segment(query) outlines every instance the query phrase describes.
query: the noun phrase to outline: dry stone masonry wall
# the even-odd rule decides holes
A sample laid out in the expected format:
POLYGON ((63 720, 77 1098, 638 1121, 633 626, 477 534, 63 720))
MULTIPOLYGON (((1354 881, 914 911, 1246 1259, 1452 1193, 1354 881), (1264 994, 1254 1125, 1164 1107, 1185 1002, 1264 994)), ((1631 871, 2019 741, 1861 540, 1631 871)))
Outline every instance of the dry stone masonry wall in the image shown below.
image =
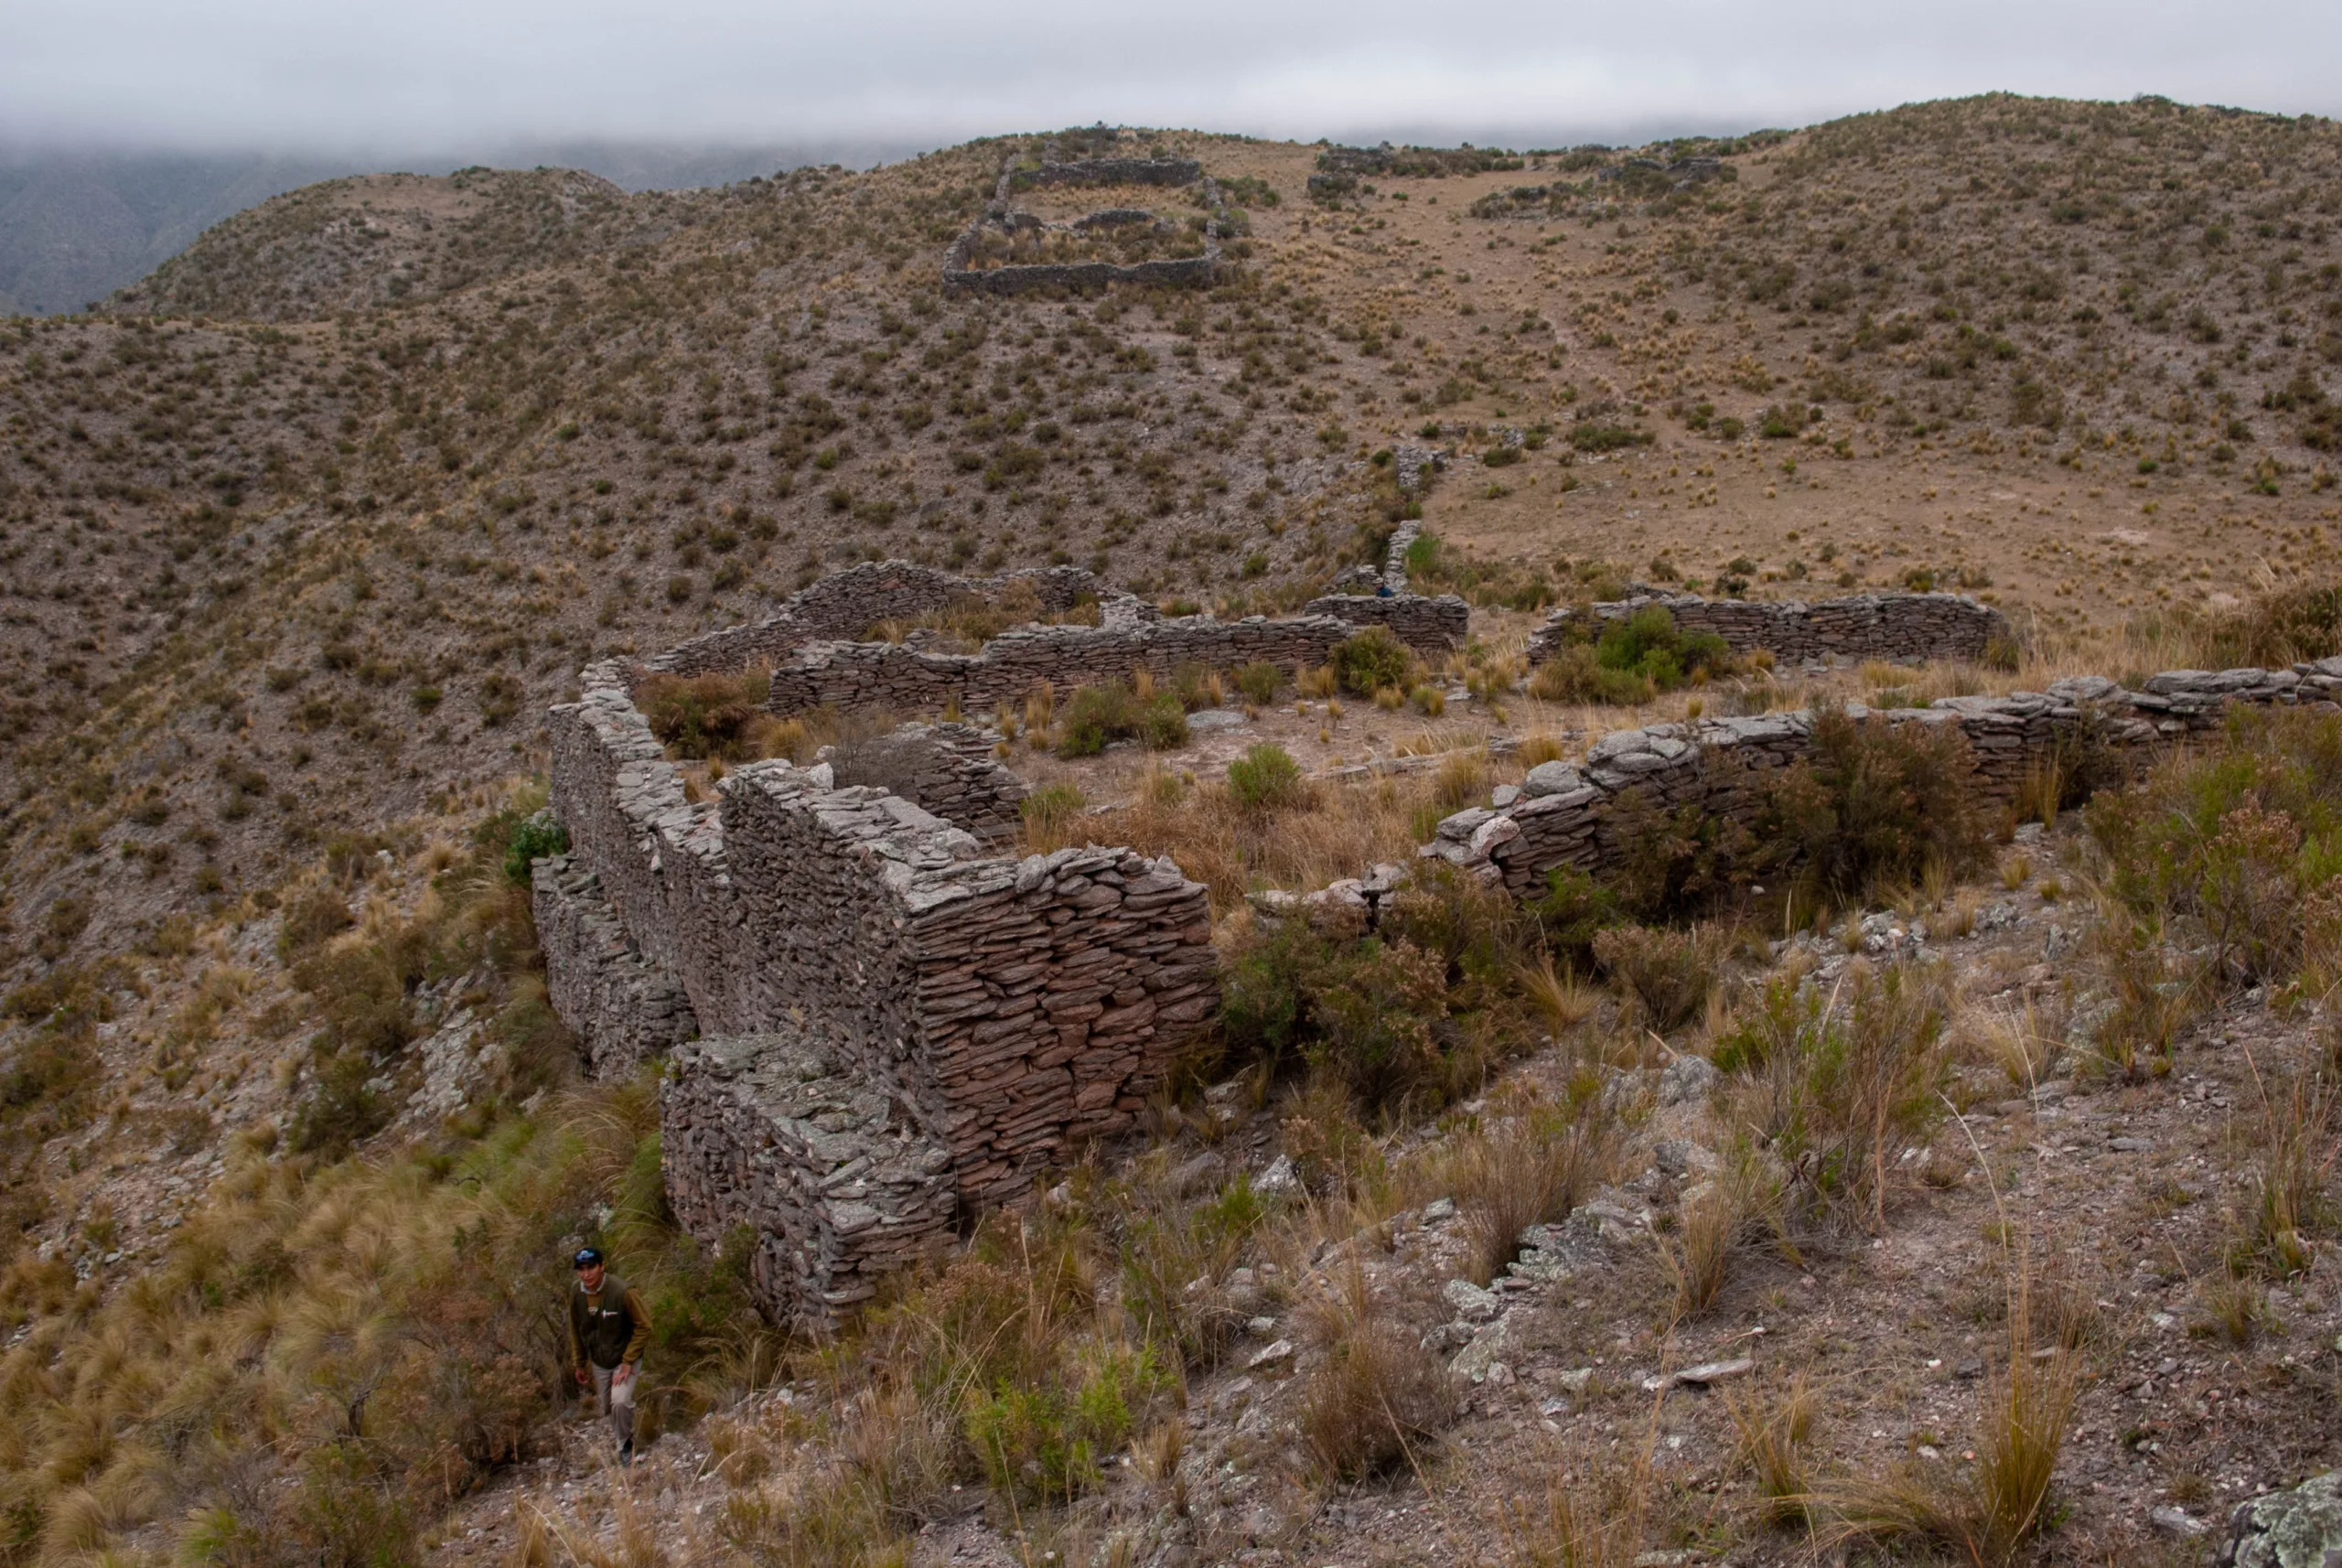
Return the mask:
MULTIPOLYGON (((1462 811, 1445 820, 1419 854, 1468 868, 1524 897, 1542 892, 1549 871, 1566 865, 1597 875, 1617 868, 1622 849, 1609 827, 1613 809, 1628 790, 1669 811, 1685 804, 1746 823, 1763 808, 1767 776, 1810 755, 1813 714, 1798 712, 1657 725, 1605 736, 1578 765, 1550 761, 1531 769, 1519 792, 1505 792, 1501 805, 1462 811)), ((2047 693, 1940 699, 1928 708, 1880 711, 1886 723, 1954 725, 1969 742, 1979 794, 1995 803, 2012 800, 2027 777, 2083 738, 2143 756, 2154 745, 2218 725, 2230 703, 2290 704, 2342 701, 2342 657, 2282 670, 2175 671, 2154 676, 2133 692, 2100 676, 2057 682, 2047 693)))
MULTIPOLYGON (((1047 289, 1100 287, 1116 284, 1176 286, 1210 283, 1219 271, 1222 226, 1229 219, 1219 188, 1191 158, 1103 158, 1058 162, 1046 154, 1037 167, 1025 167, 1015 153, 1004 161, 993 199, 985 209, 948 248, 942 264, 942 282, 947 292, 974 291, 1004 295, 1047 289), (1141 185, 1184 187, 1200 182, 1207 213, 1201 255, 1120 264, 1105 262, 972 268, 968 264, 985 230, 1045 227, 1037 218, 1013 209, 1014 191, 1033 187, 1141 185)), ((1131 221, 1156 221, 1157 214, 1131 208, 1091 213, 1068 226, 1078 231, 1131 221)))
POLYGON ((570 831, 571 852, 534 868, 553 1001, 597 1071, 627 1070, 664 1047, 672 1057, 662 1115, 671 1196, 694 1233, 714 1243, 746 1224, 758 1236, 752 1271, 760 1301, 778 1317, 821 1322, 869 1293, 870 1280, 946 1236, 959 1208, 1012 1197, 1070 1143, 1127 1131, 1150 1091, 1218 1006, 1206 892, 1170 861, 1097 846, 1018 859, 992 857, 976 834, 875 781, 908 785, 996 842, 1013 824, 1016 790, 961 725, 921 726, 804 769, 779 760, 745 766, 718 783, 715 800, 693 800, 627 693, 623 668, 608 662, 586 671, 584 698, 552 710, 553 809, 570 831))
POLYGON ((1589 612, 1568 607, 1554 610, 1528 643, 1531 663, 1541 663, 1568 640, 1597 634, 1602 627, 1653 606, 1668 610, 1680 629, 1713 631, 1736 650, 1765 649, 1784 659, 1853 658, 1980 660, 1995 640, 2007 640, 2010 628, 2000 612, 1969 596, 1945 594, 1860 595, 1821 602, 1714 600, 1692 596, 1649 595, 1591 606, 1589 612))
POLYGON ((983 842, 996 843, 1014 838, 1021 829, 1021 803, 1028 791, 1022 779, 993 758, 991 740, 973 728, 958 723, 906 725, 888 734, 830 748, 818 759, 829 762, 839 786, 871 785, 912 802, 983 842))
POLYGON ((1153 607, 1110 589, 1088 571, 1069 566, 1039 569, 992 578, 966 578, 909 562, 890 560, 861 564, 824 578, 790 596, 770 618, 750 625, 730 628, 691 639, 644 662, 641 672, 682 675, 728 672, 771 662, 812 641, 857 640, 880 621, 934 614, 970 598, 992 603, 1013 589, 1030 588, 1044 614, 1064 614, 1087 598, 1100 601, 1112 619, 1115 602, 1128 600, 1132 616, 1153 616, 1153 607))
POLYGON ((886 1088, 843 1073, 800 1032, 702 1039, 677 1047, 664 1101, 662 1160, 670 1201, 682 1225, 702 1238, 727 1239, 745 1230, 754 1237, 748 1270, 752 1291, 777 1316, 821 1328, 874 1294, 881 1276, 940 1251, 953 1237, 958 1201, 950 1151, 918 1126, 886 1088))
POLYGON ((651 674, 697 675, 765 666, 771 668, 770 709, 783 715, 825 706, 845 713, 934 711, 1019 703, 1044 683, 1060 691, 1148 671, 1162 677, 1184 663, 1227 669, 1261 660, 1284 666, 1324 663, 1333 646, 1364 627, 1381 624, 1426 658, 1463 646, 1468 628, 1469 607, 1457 596, 1329 595, 1310 601, 1301 617, 1221 621, 1208 615, 1165 619, 1154 605, 1111 587, 1080 568, 1060 567, 996 578, 969 579, 903 561, 862 564, 792 596, 772 618, 705 635, 636 666, 606 663, 588 672, 588 683, 631 688, 651 674), (914 618, 972 599, 993 602, 1010 591, 1029 588, 1044 614, 1062 614, 1087 599, 1098 603, 1101 624, 1031 625, 1002 632, 973 655, 923 649, 916 633, 901 642, 859 640, 868 628, 888 619, 914 618))
POLYGON ((1313 599, 1300 618, 1222 620, 1205 616, 1150 620, 1108 620, 1102 626, 1034 626, 1004 632, 973 655, 930 652, 908 645, 879 642, 823 642, 804 646, 775 664, 768 705, 782 715, 827 705, 843 711, 972 709, 1018 703, 1045 682, 1057 690, 1128 678, 1143 669, 1163 676, 1185 663, 1223 669, 1261 660, 1284 667, 1323 664, 1335 646, 1366 626, 1381 624, 1428 656, 1461 644, 1470 612, 1459 597, 1334 596, 1313 599))

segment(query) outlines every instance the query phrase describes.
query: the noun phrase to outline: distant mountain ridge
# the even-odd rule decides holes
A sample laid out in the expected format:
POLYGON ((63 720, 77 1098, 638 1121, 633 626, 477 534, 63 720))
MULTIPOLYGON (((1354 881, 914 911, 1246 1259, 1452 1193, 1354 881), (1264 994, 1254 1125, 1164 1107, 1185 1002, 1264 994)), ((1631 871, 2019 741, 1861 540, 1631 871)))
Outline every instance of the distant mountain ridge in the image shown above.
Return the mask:
POLYGON ((469 163, 522 169, 554 167, 587 170, 627 192, 717 186, 814 161, 863 166, 907 149, 872 145, 690 147, 617 143, 576 143, 500 149, 476 158, 386 154, 326 156, 0 148, 0 316, 79 313, 145 277, 212 226, 284 193, 321 181, 402 167, 447 172, 469 163))

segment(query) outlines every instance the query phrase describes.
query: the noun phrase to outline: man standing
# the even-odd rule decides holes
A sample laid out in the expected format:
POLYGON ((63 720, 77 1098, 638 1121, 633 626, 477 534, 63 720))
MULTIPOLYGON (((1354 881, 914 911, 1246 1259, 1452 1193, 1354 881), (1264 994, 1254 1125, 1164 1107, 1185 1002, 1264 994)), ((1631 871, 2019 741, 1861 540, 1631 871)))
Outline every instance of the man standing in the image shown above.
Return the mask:
POLYGON ((617 1436, 620 1464, 632 1463, 634 1405, 641 1356, 650 1332, 650 1320, 639 1295, 621 1280, 607 1274, 602 1252, 587 1246, 576 1251, 574 1260, 577 1283, 569 1302, 570 1337, 574 1372, 578 1386, 592 1388, 617 1436))

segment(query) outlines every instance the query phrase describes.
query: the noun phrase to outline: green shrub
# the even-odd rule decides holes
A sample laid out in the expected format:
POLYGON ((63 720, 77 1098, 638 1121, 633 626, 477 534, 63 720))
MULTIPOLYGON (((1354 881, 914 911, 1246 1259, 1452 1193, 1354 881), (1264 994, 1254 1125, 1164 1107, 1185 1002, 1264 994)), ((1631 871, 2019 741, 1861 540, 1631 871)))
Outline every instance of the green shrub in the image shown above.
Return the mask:
POLYGON ((1614 621, 1605 628, 1595 643, 1596 662, 1606 670, 1641 674, 1660 691, 1671 691, 1688 682, 1731 672, 1735 666, 1729 648, 1720 636, 1707 630, 1680 631, 1671 613, 1660 606, 1647 606, 1623 620, 1614 621))
POLYGON ((1531 693, 1542 699, 1630 705, 1649 701, 1655 694, 1734 671, 1737 665, 1723 638, 1710 631, 1680 631, 1669 611, 1659 606, 1648 606, 1626 618, 1607 623, 1592 643, 1566 642, 1548 659, 1530 682, 1531 693))
POLYGON ((1240 692, 1251 702, 1263 706, 1274 699, 1282 679, 1280 671, 1275 665, 1263 661, 1256 661, 1243 666, 1235 672, 1235 682, 1240 692))
POLYGON ((1578 867, 1563 865, 1548 872, 1546 892, 1527 907, 1552 954, 1582 973, 1594 966, 1593 942, 1597 933, 1626 923, 1627 917, 1615 892, 1578 867))
POLYGON ((1609 879, 1623 908, 1634 918, 1647 922, 1684 920, 1712 910, 1746 877, 1756 856, 1756 840, 1735 818, 1709 813, 1692 801, 1666 810, 1640 788, 1629 788, 1615 797, 1606 827, 1617 853, 1609 879))
POLYGON ((1721 928, 1703 923, 1687 930, 1623 925, 1594 932, 1590 944, 1596 961, 1626 996, 1637 1003, 1653 1028, 1664 1035, 1700 1018, 1719 982, 1728 942, 1721 928))
POLYGON ((2203 753, 2169 759, 2134 790, 2098 795, 2085 815, 2091 842, 2105 863, 2107 889, 2138 921, 2175 926, 2202 940, 2214 975, 2239 983, 2291 979, 2306 957, 2304 937, 2323 922, 2303 918, 2342 894, 2342 719, 2326 714, 2245 711, 2235 713, 2218 745, 2203 753))
POLYGON ((1077 689, 1063 709, 1057 755, 1069 758, 1097 755, 1112 742, 1134 739, 1149 749, 1168 749, 1186 744, 1188 735, 1185 710, 1177 695, 1164 692, 1142 700, 1126 684, 1116 682, 1077 689))
POLYGON ((1948 1064, 1943 1040, 1949 1002, 1947 976, 1922 967, 1897 965, 1875 973, 1858 966, 1827 993, 1810 983, 1775 982, 1767 987, 1761 1008, 1724 1040, 1715 1059, 1752 1086, 1736 1102, 1753 1121, 1752 1133, 1782 1160, 1809 1208, 1832 1210, 1876 1229, 1883 1225, 1890 1174, 1904 1148, 1925 1144, 1938 1111, 1948 1064))
POLYGON ((547 812, 540 812, 524 819, 512 832, 504 862, 504 872, 509 881, 523 886, 530 883, 533 860, 566 854, 569 846, 567 830, 547 812))
POLYGON ((1064 1502, 1100 1485, 1103 1461, 1129 1443, 1135 1415, 1168 1393, 1173 1380, 1150 1345, 1090 1345, 1055 1379, 1037 1383, 1003 1379, 988 1395, 972 1400, 965 1419, 965 1435, 995 1490, 1026 1503, 1064 1502))
POLYGON ((1406 687, 1415 663, 1413 653, 1387 627, 1374 626, 1347 639, 1331 650, 1330 662, 1343 689, 1359 695, 1370 695, 1381 687, 1406 687))
POLYGON ((1279 922, 1234 952, 1224 972, 1220 1024, 1230 1047, 1281 1068, 1301 1065, 1366 1108, 1385 1112, 1432 1108, 1477 1085, 1496 1057, 1527 1040, 1514 980, 1525 949, 1525 926, 1501 891, 1444 867, 1389 901, 1377 931, 1364 936, 1320 929, 1298 918, 1279 922))
POLYGON ((1250 747, 1243 757, 1230 763, 1228 774, 1230 788, 1237 801, 1248 811, 1262 811, 1290 806, 1300 800, 1305 793, 1305 783, 1300 767, 1284 748, 1273 743, 1261 743, 1250 747))
POLYGON ((1605 668, 1599 662, 1592 643, 1574 643, 1561 646, 1532 675, 1527 686, 1531 695, 1544 701, 1631 706, 1648 703, 1657 695, 1657 686, 1648 676, 1635 671, 1605 668))
POLYGON ((1838 899, 1863 900, 1916 884, 1931 865, 1955 876, 1973 869, 1984 856, 1989 843, 1972 796, 1973 758, 1965 738, 1955 725, 1853 718, 1842 708, 1821 708, 1814 714, 1810 754, 1789 768, 1771 788, 1757 827, 1768 863, 1792 865, 1805 882, 1838 899))

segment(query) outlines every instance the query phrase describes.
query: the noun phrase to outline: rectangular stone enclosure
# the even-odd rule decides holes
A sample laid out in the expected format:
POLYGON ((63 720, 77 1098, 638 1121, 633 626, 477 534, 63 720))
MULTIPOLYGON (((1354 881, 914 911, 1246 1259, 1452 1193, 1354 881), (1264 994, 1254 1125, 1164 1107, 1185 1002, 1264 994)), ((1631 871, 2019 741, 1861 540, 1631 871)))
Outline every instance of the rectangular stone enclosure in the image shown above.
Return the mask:
POLYGON ((552 808, 570 833, 569 854, 537 863, 532 888, 553 1000, 596 1073, 622 1073, 669 1052, 662 1119, 667 1187, 680 1218, 704 1242, 754 1235, 756 1292, 776 1319, 822 1325, 869 1293, 875 1277, 939 1243, 970 1210, 1014 1197, 1073 1144, 1128 1130, 1171 1063, 1209 1023, 1219 1001, 1206 891, 1168 860, 1098 846, 1017 859, 986 850, 1014 831, 1015 793, 960 733, 923 727, 841 758, 865 776, 933 792, 935 811, 876 784, 840 784, 829 765, 748 764, 719 781, 713 800, 691 800, 614 667, 589 670, 584 699, 552 710, 552 808))

